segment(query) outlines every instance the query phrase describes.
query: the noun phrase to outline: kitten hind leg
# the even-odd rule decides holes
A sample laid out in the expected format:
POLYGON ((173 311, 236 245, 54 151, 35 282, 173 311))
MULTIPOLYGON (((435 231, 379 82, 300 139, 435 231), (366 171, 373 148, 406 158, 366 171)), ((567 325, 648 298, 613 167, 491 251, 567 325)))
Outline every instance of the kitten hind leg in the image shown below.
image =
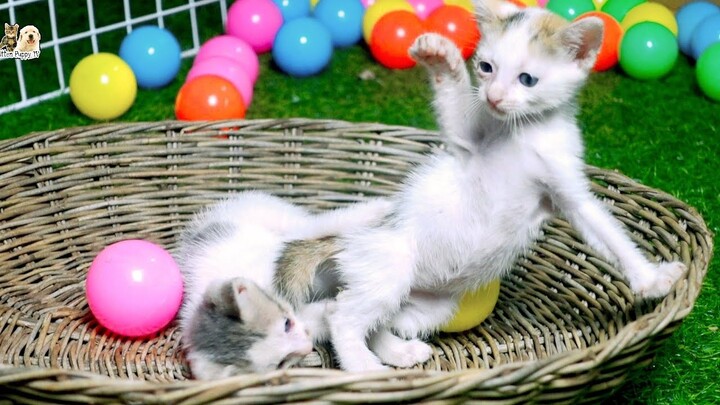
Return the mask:
POLYGON ((433 350, 430 345, 418 339, 405 340, 393 334, 385 328, 379 328, 370 338, 368 343, 369 347, 380 359, 385 364, 397 367, 407 368, 426 361, 432 356, 433 350))

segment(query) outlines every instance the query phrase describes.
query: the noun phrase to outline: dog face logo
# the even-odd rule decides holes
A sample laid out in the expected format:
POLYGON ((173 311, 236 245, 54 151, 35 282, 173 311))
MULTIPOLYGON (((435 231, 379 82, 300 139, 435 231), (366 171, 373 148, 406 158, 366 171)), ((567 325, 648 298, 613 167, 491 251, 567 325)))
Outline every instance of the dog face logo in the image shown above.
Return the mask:
POLYGON ((17 46, 17 41, 19 26, 18 24, 11 25, 5 22, 4 27, 4 35, 0 43, 0 51, 4 50, 8 52, 13 52, 17 46))
POLYGON ((40 45, 41 35, 38 29, 33 25, 27 25, 20 29, 18 24, 12 24, 5 23, 5 34, 0 45, 0 58, 12 58, 24 60, 38 58, 40 53, 40 45))
POLYGON ((18 37, 18 43, 17 50, 22 52, 37 51, 39 50, 40 41, 41 37, 39 31, 35 26, 31 25, 27 25, 22 28, 18 37))

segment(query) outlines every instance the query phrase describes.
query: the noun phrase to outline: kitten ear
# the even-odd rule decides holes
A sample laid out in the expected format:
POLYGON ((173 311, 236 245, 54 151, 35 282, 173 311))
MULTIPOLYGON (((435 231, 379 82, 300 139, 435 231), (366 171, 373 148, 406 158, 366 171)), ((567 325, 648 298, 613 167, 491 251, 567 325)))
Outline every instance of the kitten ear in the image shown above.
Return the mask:
POLYGON ((7 23, 5 23, 5 30, 8 30, 10 27, 11 26, 7 23))
POLYGON ((561 44, 569 51, 571 55, 583 69, 589 70, 593 67, 603 39, 604 24, 601 19, 594 17, 588 17, 576 21, 567 26, 559 32, 560 40, 561 44))
POLYGON ((508 1, 500 0, 474 0, 472 1, 475 11, 476 19, 481 26, 491 23, 500 19, 508 17, 521 9, 518 6, 508 1))
POLYGON ((245 289, 243 285, 235 280, 229 280, 221 282, 215 282, 209 285, 205 293, 204 300, 204 304, 208 310, 217 312, 227 317, 240 321, 242 320, 242 309, 239 301, 239 297, 245 289))

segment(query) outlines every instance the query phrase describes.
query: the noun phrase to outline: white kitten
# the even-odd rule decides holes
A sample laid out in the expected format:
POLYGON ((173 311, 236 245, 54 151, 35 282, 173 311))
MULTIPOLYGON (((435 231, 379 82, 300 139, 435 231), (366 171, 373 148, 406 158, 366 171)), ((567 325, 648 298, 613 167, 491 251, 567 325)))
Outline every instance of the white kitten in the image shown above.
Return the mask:
POLYGON ((652 264, 638 251, 622 227, 589 191, 589 183, 583 172, 583 146, 575 118, 575 99, 593 64, 602 39, 602 21, 590 18, 569 24, 544 9, 513 10, 503 6, 493 10, 493 3, 475 2, 483 36, 473 61, 477 84, 473 84, 456 45, 436 34, 422 35, 411 48, 411 55, 430 70, 439 125, 450 153, 439 153, 412 175, 398 195, 397 205, 386 225, 346 236, 336 259, 346 289, 338 295, 335 310, 329 317, 332 341, 343 369, 359 371, 383 369, 385 364, 404 367, 429 359, 431 347, 416 338, 434 331, 450 318, 461 293, 507 273, 515 259, 538 237, 540 226, 556 210, 565 215, 591 245, 619 266, 637 295, 648 298, 665 296, 686 267, 680 263, 652 264))

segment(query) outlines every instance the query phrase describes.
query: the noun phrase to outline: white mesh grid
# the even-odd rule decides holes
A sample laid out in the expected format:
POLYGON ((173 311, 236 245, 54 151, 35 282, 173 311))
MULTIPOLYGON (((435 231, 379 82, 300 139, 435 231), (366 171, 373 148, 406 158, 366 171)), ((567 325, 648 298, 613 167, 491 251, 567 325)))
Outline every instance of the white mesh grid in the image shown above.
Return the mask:
MULTIPOLYGON (((29 94, 26 79, 24 60, 0 59, 0 64, 10 64, 14 63, 19 91, 17 97, 0 101, 0 115, 6 113, 24 108, 67 93, 68 89, 69 72, 66 72, 68 62, 73 66, 80 60, 63 60, 63 48, 75 42, 90 40, 92 53, 103 52, 117 53, 120 44, 118 42, 114 49, 102 49, 98 36, 112 31, 123 30, 127 33, 131 32, 133 26, 141 24, 155 24, 162 28, 166 26, 166 18, 175 15, 188 14, 187 27, 190 31, 191 39, 189 46, 181 41, 183 58, 195 55, 201 45, 197 17, 198 10, 204 7, 212 7, 213 10, 217 9, 222 26, 217 29, 219 33, 225 25, 227 9, 227 0, 188 0, 184 2, 175 1, 173 6, 167 6, 163 0, 155 0, 155 12, 133 15, 133 6, 149 2, 141 0, 123 0, 123 13, 122 20, 114 23, 97 26, 97 12, 103 13, 103 8, 110 2, 98 0, 87 0, 85 5, 88 17, 88 29, 62 36, 63 14, 55 5, 61 0, 9 0, 0 4, 0 14, 8 16, 10 21, 0 21, 1 26, 4 22, 16 24, 19 11, 24 7, 46 5, 49 19, 49 27, 38 27, 42 37, 40 58, 54 58, 54 69, 57 75, 57 85, 55 89, 44 91, 39 94, 29 94)), ((11 86, 12 77, 7 76, 2 79, 2 87, 11 86)), ((63 0, 64 5, 82 6, 82 2, 63 0)), ((21 21, 19 25, 33 24, 33 21, 21 21)), ((46 80, 53 81, 54 77, 47 77, 46 80)))

